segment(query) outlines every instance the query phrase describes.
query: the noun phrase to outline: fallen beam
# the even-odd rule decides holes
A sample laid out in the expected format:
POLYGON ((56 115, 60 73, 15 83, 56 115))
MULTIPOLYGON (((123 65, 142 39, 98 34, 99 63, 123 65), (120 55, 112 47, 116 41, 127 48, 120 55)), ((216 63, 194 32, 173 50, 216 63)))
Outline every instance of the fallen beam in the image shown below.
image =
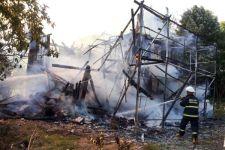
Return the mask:
MULTIPOLYGON (((115 116, 117 112, 118 111, 120 106, 122 102, 124 97, 125 97, 127 91, 130 85, 130 83, 128 79, 128 84, 126 85, 124 85, 124 91, 122 95, 120 95, 119 99, 114 111, 113 116, 115 116)), ((134 71, 131 76, 130 79, 134 79, 132 78, 134 77, 136 73, 137 65, 136 65, 134 69, 134 71)))
MULTIPOLYGON (((52 64, 52 67, 62 68, 67 69, 72 69, 84 71, 83 70, 85 71, 85 68, 81 67, 70 66, 66 65, 56 64, 52 64)), ((91 69, 91 71, 97 72, 101 71, 98 69, 91 69)), ((106 73, 116 73, 111 71, 105 70, 103 71, 106 73)))
MULTIPOLYGON (((81 67, 70 66, 66 65, 56 64, 52 64, 52 67, 62 68, 66 69, 70 69, 81 70, 85 70, 85 68, 81 67)), ((91 71, 98 71, 98 69, 91 69, 91 71)))
MULTIPOLYGON (((174 79, 179 81, 183 83, 185 83, 183 81, 178 78, 176 78, 167 72, 167 75, 174 79)), ((158 66, 156 65, 154 66, 164 73, 166 73, 165 70, 164 70, 158 66)))
MULTIPOLYGON (((158 81, 163 85, 165 86, 165 84, 159 79, 158 79, 156 75, 154 75, 151 71, 151 73, 154 77, 154 78, 158 80, 156 81, 158 81)), ((174 93, 174 91, 170 89, 170 88, 166 86, 166 88, 172 93, 174 93)))
POLYGON ((175 99, 171 105, 167 112, 163 118, 162 122, 160 123, 163 124, 166 120, 173 107, 177 101, 177 100, 181 99, 179 98, 183 90, 191 78, 192 74, 191 72, 188 77, 182 86, 178 91, 176 94, 175 99))
MULTIPOLYGON (((124 69, 123 71, 124 75, 127 77, 131 85, 135 87, 136 88, 137 88, 137 84, 128 74, 124 69)), ((145 90, 144 88, 140 87, 139 86, 139 91, 148 97, 152 100, 153 99, 150 93, 145 90)))
POLYGON ((142 60, 153 61, 155 61, 159 63, 163 63, 165 61, 161 59, 154 59, 144 56, 142 56, 142 60))
MULTIPOLYGON (((152 62, 142 63, 139 65, 151 65, 155 64, 164 63, 162 62, 154 61, 152 62)), ((131 64, 128 66, 135 66, 137 64, 131 64)))

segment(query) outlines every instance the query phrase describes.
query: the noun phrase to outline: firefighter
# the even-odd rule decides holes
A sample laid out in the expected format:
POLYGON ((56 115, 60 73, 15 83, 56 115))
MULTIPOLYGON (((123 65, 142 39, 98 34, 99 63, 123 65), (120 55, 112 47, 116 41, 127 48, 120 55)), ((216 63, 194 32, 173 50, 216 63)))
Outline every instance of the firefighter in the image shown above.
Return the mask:
POLYGON ((198 126, 199 126, 198 122, 199 118, 198 113, 199 102, 197 98, 194 95, 195 91, 193 87, 191 86, 186 87, 186 89, 187 94, 186 97, 182 98, 181 99, 180 105, 183 107, 184 107, 183 117, 180 124, 179 134, 178 132, 177 137, 182 137, 185 133, 185 129, 187 124, 190 122, 191 126, 192 134, 192 140, 193 144, 197 144, 198 140, 198 126))

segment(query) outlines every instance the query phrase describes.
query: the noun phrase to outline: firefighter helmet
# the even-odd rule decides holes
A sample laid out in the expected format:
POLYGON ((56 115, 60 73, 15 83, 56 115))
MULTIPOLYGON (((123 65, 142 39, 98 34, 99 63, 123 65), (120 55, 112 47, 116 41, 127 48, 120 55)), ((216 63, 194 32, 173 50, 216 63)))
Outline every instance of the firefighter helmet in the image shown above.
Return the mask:
POLYGON ((187 86, 185 90, 188 92, 195 93, 195 89, 191 86, 188 86, 188 88, 187 86))

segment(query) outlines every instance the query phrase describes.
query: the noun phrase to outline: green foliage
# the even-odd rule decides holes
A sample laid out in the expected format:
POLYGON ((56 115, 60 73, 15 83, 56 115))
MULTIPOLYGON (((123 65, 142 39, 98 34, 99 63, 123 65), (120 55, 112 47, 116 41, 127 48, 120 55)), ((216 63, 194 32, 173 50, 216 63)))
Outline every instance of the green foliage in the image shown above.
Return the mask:
MULTIPOLYGON (((200 39, 204 44, 209 45, 213 43, 216 43, 218 51, 217 56, 217 63, 216 88, 216 94, 218 99, 225 97, 225 89, 223 88, 225 81, 225 22, 218 23, 217 18, 211 11, 204 9, 204 7, 199 7, 195 5, 190 9, 189 9, 183 13, 181 21, 180 21, 183 26, 199 36, 200 39)), ((186 33, 184 30, 179 28, 178 30, 178 34, 183 35, 186 33)), ((205 58, 207 58, 207 56, 201 56, 201 60, 202 58, 205 62, 205 58)))
MULTIPOLYGON (((195 5, 190 9, 183 13, 181 21, 180 21, 183 26, 199 36, 201 39, 202 40, 206 42, 211 42, 216 40, 217 35, 219 31, 220 30, 218 20, 217 22, 217 17, 213 15, 214 14, 210 11, 203 8, 205 7, 199 7, 195 5)), ((184 30, 179 28, 178 33, 183 34, 184 34, 184 30)))
POLYGON ((12 67, 12 62, 8 59, 7 55, 13 55, 23 50, 27 50, 30 40, 34 40, 40 43, 41 37, 43 34, 43 29, 45 22, 53 27, 54 27, 54 23, 52 23, 49 17, 46 12, 47 6, 45 5, 40 5, 37 0, 0 0, 0 65, 0 75, 4 72, 6 68, 12 67))
POLYGON ((152 143, 148 143, 150 144, 145 145, 143 149, 146 150, 160 150, 160 148, 161 150, 160 145, 152 143))
MULTIPOLYGON (((63 133, 62 133, 55 131, 51 133, 47 132, 44 128, 40 127, 36 127, 36 133, 34 137, 33 141, 31 145, 31 149, 37 150, 56 149, 64 150, 69 149, 77 149, 77 142, 80 138, 74 135, 69 135, 63 136, 63 133)), ((30 137, 34 130, 34 123, 30 124, 31 123, 24 122, 23 126, 22 127, 15 122, 19 123, 15 120, 8 120, 8 124, 1 124, 0 127, 0 149, 9 149, 10 146, 12 150, 13 149, 24 149, 26 148, 21 148, 21 144, 25 142, 29 142, 30 137)))
POLYGON ((220 103, 220 105, 219 103, 215 109, 214 114, 215 118, 220 119, 225 119, 225 103, 220 103))
POLYGON ((225 50, 225 21, 223 22, 221 22, 220 25, 220 31, 218 35, 218 37, 216 41, 217 41, 218 48, 223 50, 224 52, 225 50))
POLYGON ((225 97, 225 91, 224 87, 225 79, 225 22, 221 22, 220 25, 220 32, 219 34, 216 42, 218 47, 218 56, 217 63, 218 67, 217 74, 217 88, 216 92, 218 99, 219 100, 225 97))

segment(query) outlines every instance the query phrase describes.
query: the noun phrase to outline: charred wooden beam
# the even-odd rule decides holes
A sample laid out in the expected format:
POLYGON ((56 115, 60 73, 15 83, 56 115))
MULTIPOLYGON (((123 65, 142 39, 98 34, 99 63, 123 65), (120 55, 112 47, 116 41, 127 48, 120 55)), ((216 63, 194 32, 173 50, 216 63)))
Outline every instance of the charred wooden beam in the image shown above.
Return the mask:
POLYGON ((88 65, 89 61, 86 61, 84 65, 82 66, 82 70, 79 71, 75 77, 74 81, 76 79, 83 70, 83 68, 84 70, 87 65, 88 65))
POLYGON ((90 110, 88 111, 92 113, 92 114, 100 116, 109 115, 107 110, 106 110, 102 108, 89 106, 87 108, 90 110))
POLYGON ((65 85, 67 84, 67 81, 61 77, 57 75, 49 70, 46 70, 46 73, 49 75, 54 79, 60 82, 65 85))
MULTIPOLYGON (((132 21, 132 19, 130 19, 125 27, 121 32, 120 35, 115 42, 111 48, 110 46, 110 50, 102 56, 102 58, 105 57, 105 59, 104 59, 102 64, 101 65, 98 70, 100 70, 103 66, 109 57, 112 51, 116 46, 120 40, 123 36, 124 33, 129 26, 132 21)), ((136 10, 133 15, 135 16, 138 12, 140 8, 140 5, 136 10)), ((96 60, 95 64, 97 62, 96 60)))
POLYGON ((97 96, 95 89, 94 83, 92 79, 91 77, 90 84, 95 97, 95 100, 99 106, 100 108, 102 106, 97 96))
POLYGON ((153 61, 160 63, 163 63, 164 61, 165 60, 159 59, 154 59, 144 56, 142 56, 142 60, 153 61))
MULTIPOLYGON (((167 75, 174 79, 179 81, 183 83, 185 83, 183 81, 178 78, 176 78, 167 72, 167 75)), ((161 68, 159 66, 155 65, 156 69, 157 68, 161 71, 165 73, 165 71, 161 68)))
POLYGON ((100 106, 102 106, 97 96, 95 89, 94 83, 91 76, 91 69, 89 65, 87 65, 87 66, 84 73, 82 80, 82 82, 80 88, 81 88, 80 91, 79 96, 79 100, 82 99, 84 99, 86 95, 87 91, 88 82, 90 81, 90 83, 92 90, 94 94, 96 103, 100 106))
POLYGON ((97 44, 95 45, 90 48, 84 53, 82 54, 85 55, 86 54, 93 49, 100 45, 101 44, 97 44))
MULTIPOLYGON (((62 68, 66 69, 70 69, 81 70, 85 70, 85 68, 72 66, 66 65, 56 64, 52 64, 52 67, 62 68)), ((98 71, 98 69, 91 69, 91 71, 98 71)))
POLYGON ((177 101, 177 100, 181 99, 179 98, 183 90, 191 78, 192 74, 191 72, 188 77, 182 86, 176 94, 175 99, 171 105, 171 107, 170 107, 165 115, 162 120, 161 124, 165 122, 167 118, 173 107, 177 101))
MULTIPOLYGON (((137 84, 129 75, 124 69, 123 71, 124 75, 129 79, 130 84, 136 88, 137 88, 137 84)), ((139 89, 139 91, 151 99, 153 99, 150 93, 145 90, 145 89, 140 86, 139 89)))
MULTIPOLYGON (((161 62, 155 61, 152 62, 142 63, 139 65, 148 65, 159 64, 161 62)), ((131 64, 128 66, 135 66, 137 64, 131 64)), ((161 63, 163 63, 162 61, 161 63)))
MULTIPOLYGON (((62 68, 66 69, 70 69, 81 70, 82 71, 86 69, 82 67, 71 66, 67 65, 56 64, 52 64, 52 67, 62 68)), ((105 73, 116 73, 108 70, 104 70, 105 73)), ((99 72, 99 69, 90 69, 90 70, 95 72, 99 72)))
MULTIPOLYGON (((121 105, 123 100, 130 85, 130 83, 128 79, 128 84, 124 86, 124 92, 122 89, 123 93, 124 94, 120 95, 120 96, 117 104, 114 111, 113 115, 114 117, 119 109, 120 105, 121 105)), ((137 65, 136 65, 132 74, 130 77, 130 79, 133 79, 134 75, 135 76, 137 68, 137 65)))

